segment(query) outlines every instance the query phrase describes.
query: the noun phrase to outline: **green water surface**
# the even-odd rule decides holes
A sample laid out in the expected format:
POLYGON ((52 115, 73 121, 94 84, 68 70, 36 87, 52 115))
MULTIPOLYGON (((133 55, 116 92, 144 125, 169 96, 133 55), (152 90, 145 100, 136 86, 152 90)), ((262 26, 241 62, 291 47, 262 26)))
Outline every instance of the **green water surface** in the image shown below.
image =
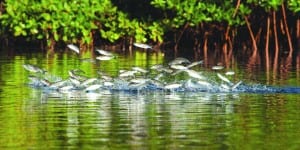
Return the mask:
MULTIPOLYGON (((120 55, 117 59, 103 62, 92 62, 88 60, 83 61, 78 58, 89 58, 93 55, 88 52, 80 56, 70 52, 49 55, 41 53, 31 53, 1 54, 0 59, 0 149, 189 149, 300 149, 300 94, 262 93, 179 93, 151 92, 135 94, 121 92, 107 93, 50 93, 27 86, 29 73, 21 66, 26 63, 35 64, 62 78, 67 78, 69 69, 80 68, 85 71, 87 76, 96 76, 98 69, 112 76, 116 76, 119 69, 129 69, 133 66, 148 68, 155 64, 166 63, 166 57, 160 53, 149 54, 142 52, 136 52, 131 56, 120 55)), ((259 82, 268 83, 264 72, 247 72, 247 68, 238 65, 235 69, 237 78, 250 82, 259 82)), ((287 78, 275 78, 272 83, 279 86, 287 85, 294 86, 299 86, 299 77, 296 68, 292 68, 287 78)))

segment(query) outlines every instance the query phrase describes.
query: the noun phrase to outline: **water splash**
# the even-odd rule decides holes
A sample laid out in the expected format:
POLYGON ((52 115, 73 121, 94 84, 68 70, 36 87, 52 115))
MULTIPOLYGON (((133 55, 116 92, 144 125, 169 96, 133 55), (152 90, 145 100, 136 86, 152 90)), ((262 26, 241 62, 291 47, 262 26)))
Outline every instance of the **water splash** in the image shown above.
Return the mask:
MULTIPOLYGON (((233 75, 235 73, 225 74, 224 75, 219 72, 208 72, 198 71, 191 69, 196 65, 200 65, 202 61, 195 62, 183 61, 183 58, 178 58, 170 62, 168 66, 158 65, 152 66, 149 71, 138 67, 132 67, 132 70, 122 70, 117 77, 113 78, 106 75, 103 72, 99 71, 99 77, 87 77, 76 71, 69 71, 70 78, 62 79, 47 72, 47 74, 34 71, 31 71, 35 74, 29 76, 30 81, 29 85, 34 88, 38 88, 47 91, 52 91, 66 93, 77 91, 81 91, 89 93, 99 93, 102 91, 122 91, 132 93, 155 91, 172 92, 198 92, 221 93, 276 93, 300 93, 300 87, 275 87, 258 84, 247 84, 242 81, 235 82, 231 81, 229 75, 233 75)), ((31 66, 28 63, 27 68, 31 66)), ((45 69, 38 69, 41 70, 45 69)))

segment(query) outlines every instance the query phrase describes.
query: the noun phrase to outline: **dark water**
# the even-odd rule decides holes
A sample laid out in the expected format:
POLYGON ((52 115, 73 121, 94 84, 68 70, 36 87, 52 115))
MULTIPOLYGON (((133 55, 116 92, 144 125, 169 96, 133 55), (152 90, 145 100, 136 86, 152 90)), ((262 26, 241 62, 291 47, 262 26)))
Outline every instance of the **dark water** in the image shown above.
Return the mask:
MULTIPOLYGON (((159 92, 133 93, 119 92, 85 93, 79 92, 66 93, 48 92, 27 86, 29 73, 23 69, 22 65, 26 63, 35 64, 58 76, 66 78, 70 69, 80 68, 86 72, 87 76, 95 76, 98 69, 112 76, 116 76, 119 69, 128 69, 133 66, 147 68, 155 64, 165 63, 165 57, 161 54, 149 54, 137 52, 131 56, 119 56, 117 60, 102 62, 79 61, 78 57, 85 58, 90 58, 92 54, 86 53, 80 56, 70 52, 61 54, 50 55, 38 53, 28 54, 21 53, 8 55, 2 52, 0 60, 0 149, 59 149, 63 148, 74 149, 185 149, 189 148, 198 149, 300 149, 300 96, 296 93, 222 93, 188 92, 171 93, 159 92)), ((287 72, 270 72, 262 71, 259 66, 250 68, 243 61, 239 64, 235 63, 230 69, 236 72, 233 80, 242 80, 248 84, 258 84, 283 87, 299 87, 300 80, 299 69, 297 65, 292 65, 287 72)))

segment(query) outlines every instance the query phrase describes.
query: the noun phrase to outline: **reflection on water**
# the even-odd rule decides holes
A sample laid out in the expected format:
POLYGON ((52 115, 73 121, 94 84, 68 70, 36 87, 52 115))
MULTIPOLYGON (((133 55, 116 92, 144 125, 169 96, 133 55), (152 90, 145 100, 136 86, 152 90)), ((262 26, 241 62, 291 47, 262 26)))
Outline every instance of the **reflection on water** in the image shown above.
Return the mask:
MULTIPOLYGON (((74 55, 61 55, 54 59, 47 59, 42 56, 33 57, 17 56, 12 59, 1 58, 0 77, 0 147, 15 149, 49 149, 53 148, 96 149, 176 149, 194 148, 215 149, 299 149, 300 134, 298 130, 300 123, 299 94, 288 94, 272 93, 268 94, 242 93, 228 93, 182 92, 178 93, 162 92, 149 92, 139 93, 113 92, 105 91, 98 93, 86 93, 82 92, 62 93, 48 92, 31 88, 26 85, 28 73, 22 68, 23 63, 39 64, 53 74, 64 77, 68 70, 79 67, 91 76, 95 75, 97 69, 107 70, 110 75, 115 75, 117 70, 130 67, 134 65, 144 67, 163 62, 162 58, 158 56, 144 56, 144 54, 137 54, 139 60, 123 57, 120 62, 104 62, 98 63, 80 62, 74 55), (142 61, 148 58, 148 62, 142 61)), ((298 71, 290 72, 289 80, 294 86, 299 84, 298 71)), ((238 79, 244 77, 246 82, 252 81, 243 75, 243 68, 237 72, 238 79)), ((261 79, 265 76, 261 71, 261 79)), ((260 76, 253 72, 254 76, 260 76)))

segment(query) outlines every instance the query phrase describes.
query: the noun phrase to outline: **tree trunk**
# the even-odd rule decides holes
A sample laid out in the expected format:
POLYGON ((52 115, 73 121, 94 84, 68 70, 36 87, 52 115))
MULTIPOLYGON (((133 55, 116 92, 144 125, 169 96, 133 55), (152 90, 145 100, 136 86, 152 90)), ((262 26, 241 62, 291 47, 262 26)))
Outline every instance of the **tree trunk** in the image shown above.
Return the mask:
POLYGON ((274 73, 276 72, 278 65, 278 60, 279 50, 278 39, 277 32, 277 28, 276 23, 277 25, 276 17, 276 13, 273 9, 273 27, 274 35, 275 49, 275 53, 274 60, 273 69, 274 73))
POLYGON ((186 23, 183 28, 178 37, 176 40, 175 46, 174 49, 176 54, 175 55, 176 57, 178 50, 178 45, 183 35, 184 31, 188 28, 189 24, 190 23, 186 23))
POLYGON ((284 26, 286 33, 288 41, 289 47, 289 57, 292 57, 293 49, 293 47, 290 34, 289 31, 289 30, 286 17, 286 13, 284 3, 282 5, 282 12, 283 16, 284 26))
POLYGON ((297 26, 296 24, 297 28, 296 26, 297 30, 296 28, 297 32, 297 36, 296 34, 297 39, 300 39, 300 19, 297 19, 297 26))
POLYGON ((207 53, 208 49, 207 47, 207 43, 208 39, 207 41, 207 36, 204 36, 204 42, 203 51, 204 59, 207 59, 208 55, 207 57, 208 53, 208 51, 207 53))
POLYGON ((133 43, 133 37, 130 37, 129 40, 129 51, 130 55, 132 55, 133 43))
POLYGON ((244 15, 245 22, 246 20, 247 27, 249 31, 252 42, 253 50, 253 55, 256 55, 257 51, 257 46, 253 32, 251 28, 251 26, 249 22, 247 17, 245 16, 244 15))
POLYGON ((269 55, 269 37, 270 31, 269 33, 270 27, 270 16, 268 16, 267 20, 266 39, 265 44, 266 42, 265 49, 266 67, 267 72, 268 72, 270 68, 269 55))
POLYGON ((296 25, 296 29, 297 30, 296 33, 297 31, 296 36, 297 41, 298 49, 300 48, 300 20, 298 17, 296 25))
POLYGON ((234 18, 236 16, 238 9, 239 11, 240 1, 242 0, 238 0, 236 6, 233 16, 234 18))

